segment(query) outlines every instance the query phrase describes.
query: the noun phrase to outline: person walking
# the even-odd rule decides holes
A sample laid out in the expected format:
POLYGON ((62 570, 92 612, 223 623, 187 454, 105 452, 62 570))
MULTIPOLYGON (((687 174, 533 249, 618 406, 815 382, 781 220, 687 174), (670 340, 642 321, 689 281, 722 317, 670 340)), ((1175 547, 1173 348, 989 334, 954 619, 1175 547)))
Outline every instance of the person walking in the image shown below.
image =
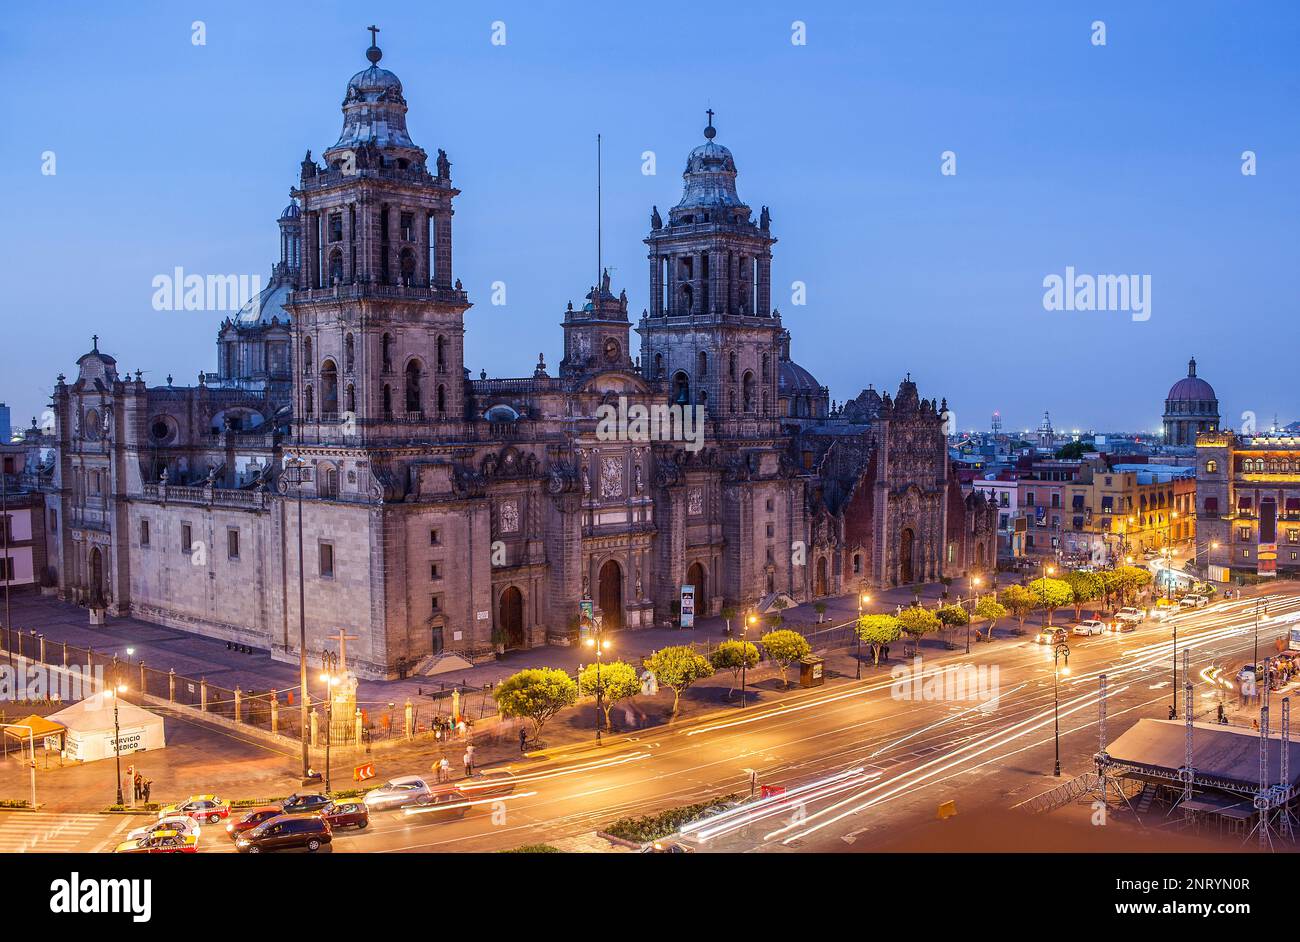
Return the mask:
POLYGON ((439 766, 439 782, 450 782, 450 763, 445 755, 440 759, 439 766))
POLYGON ((519 733, 520 751, 522 753, 526 752, 527 734, 526 729, 521 726, 519 733))
POLYGON ((463 758, 464 772, 466 778, 472 777, 474 764, 474 747, 471 743, 466 748, 463 758))
POLYGON ((150 779, 145 779, 142 784, 141 788, 143 800, 147 805, 150 801, 150 798, 152 782, 150 779))
POLYGON ((136 772, 133 782, 134 782, 134 797, 138 802, 142 797, 142 793, 143 777, 141 773, 136 772))

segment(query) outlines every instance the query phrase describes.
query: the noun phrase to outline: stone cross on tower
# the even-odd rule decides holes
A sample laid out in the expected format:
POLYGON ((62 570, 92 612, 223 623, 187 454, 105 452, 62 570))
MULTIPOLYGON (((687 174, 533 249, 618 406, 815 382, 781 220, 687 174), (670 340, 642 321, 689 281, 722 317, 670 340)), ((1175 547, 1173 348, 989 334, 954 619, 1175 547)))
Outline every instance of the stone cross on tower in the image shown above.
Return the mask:
POLYGON ((359 640, 359 636, 348 636, 340 627, 337 638, 331 637, 330 640, 338 640, 340 647, 340 657, 339 666, 340 674, 346 675, 347 671, 346 652, 346 642, 350 640, 359 640))

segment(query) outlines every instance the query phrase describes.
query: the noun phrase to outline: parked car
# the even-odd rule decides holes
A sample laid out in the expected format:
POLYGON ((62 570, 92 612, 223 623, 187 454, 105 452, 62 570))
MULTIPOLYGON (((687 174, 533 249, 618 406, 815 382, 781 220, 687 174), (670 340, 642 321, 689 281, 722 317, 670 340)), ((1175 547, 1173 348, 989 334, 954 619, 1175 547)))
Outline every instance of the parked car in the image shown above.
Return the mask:
POLYGON ((435 821, 458 820, 465 817, 470 805, 466 795, 457 788, 447 789, 421 797, 415 805, 407 810, 407 814, 431 815, 435 821))
POLYGON ((115 848, 114 853, 196 853, 198 838, 192 834, 185 834, 172 830, 166 830, 139 839, 123 841, 115 848))
POLYGON ((505 769, 499 769, 486 772, 479 776, 461 783, 457 786, 458 790, 471 800, 499 797, 511 794, 516 787, 515 774, 505 769))
POLYGON ((1135 627, 1145 619, 1146 613, 1142 610, 1135 607, 1124 607, 1119 609, 1115 616, 1116 621, 1122 625, 1126 624, 1135 627))
POLYGON ((1068 637, 1066 630, 1060 627, 1052 627, 1050 628, 1044 628, 1035 638, 1036 643, 1041 644, 1053 644, 1062 643, 1066 641, 1068 637))
POLYGON ((126 840, 140 840, 163 832, 172 831, 186 835, 192 835, 197 839, 201 833, 201 827, 195 819, 186 815, 172 815, 161 819, 152 824, 136 828, 127 833, 126 840))
POLYGON ((264 806, 257 808, 251 809, 241 814, 236 814, 226 825, 227 835, 233 840, 271 818, 281 815, 282 811, 276 806, 264 806))
POLYGON ((419 802, 422 798, 432 795, 433 791, 422 777, 416 776, 405 776, 393 779, 366 793, 364 803, 369 811, 383 810, 401 807, 419 802))
POLYGON ((1106 628, 1105 624, 1099 620, 1093 619, 1088 619, 1081 622, 1074 627, 1072 633, 1078 636, 1090 636, 1103 634, 1106 628))
POLYGON ((191 797, 181 802, 166 806, 158 812, 159 819, 175 815, 185 815, 197 820, 216 824, 220 819, 228 817, 230 810, 230 803, 214 795, 202 795, 191 797))
POLYGON ((298 815, 280 815, 269 819, 240 835, 235 842, 237 851, 241 853, 255 853, 303 850, 313 853, 332 844, 332 833, 329 823, 319 814, 302 814, 298 815))
POLYGON ((324 810, 332 801, 326 795, 313 793, 300 795, 296 794, 292 795, 281 802, 280 807, 283 814, 299 814, 318 813, 324 810))
POLYGON ((359 801, 353 801, 339 802, 335 801, 326 806, 320 813, 329 824, 332 830, 344 827, 355 827, 360 830, 364 830, 369 824, 369 812, 365 804, 359 801))
POLYGON ((1209 599, 1200 595, 1190 594, 1182 597, 1179 601, 1179 607, 1183 609, 1200 608, 1205 606, 1209 603, 1209 599))

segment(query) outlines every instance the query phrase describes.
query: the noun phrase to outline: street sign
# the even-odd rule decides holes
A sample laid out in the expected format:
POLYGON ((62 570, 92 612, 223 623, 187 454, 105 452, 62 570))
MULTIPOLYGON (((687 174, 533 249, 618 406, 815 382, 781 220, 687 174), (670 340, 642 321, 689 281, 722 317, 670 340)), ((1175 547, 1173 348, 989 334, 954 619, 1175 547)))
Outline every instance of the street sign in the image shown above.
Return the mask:
POLYGON ((375 777, 375 768, 373 763, 366 763, 354 767, 354 781, 365 781, 375 777))
POLYGON ((684 584, 681 588, 680 600, 680 627, 685 628, 693 628, 695 608, 695 589, 693 585, 684 584))
POLYGON ((580 610, 579 629, 580 637, 584 642, 591 632, 594 625, 594 601, 588 598, 580 599, 580 610))

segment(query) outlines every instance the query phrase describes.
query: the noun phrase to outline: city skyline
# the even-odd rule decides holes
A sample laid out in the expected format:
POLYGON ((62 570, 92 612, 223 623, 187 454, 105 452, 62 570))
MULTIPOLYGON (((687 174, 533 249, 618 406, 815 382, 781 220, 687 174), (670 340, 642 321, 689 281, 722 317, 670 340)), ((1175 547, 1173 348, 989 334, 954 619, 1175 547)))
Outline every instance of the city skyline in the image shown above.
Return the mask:
MULTIPOLYGON (((643 239, 652 205, 665 212, 678 196, 680 167, 713 108, 720 140, 736 154, 741 198, 773 208, 773 302, 797 336, 792 354, 843 402, 870 384, 889 389, 907 372, 957 409, 957 427, 983 429, 996 408, 1009 429, 1034 429, 1046 408, 1058 428, 1156 430, 1162 396, 1192 354, 1223 399, 1225 425, 1246 411, 1286 424, 1284 378, 1256 371, 1250 344, 1222 342, 1222 322, 1262 337, 1284 326, 1288 300, 1271 271, 1283 270, 1295 203, 1296 132, 1271 118, 1288 92, 1281 42, 1297 19, 1287 7, 1247 25, 1139 11, 1025 11, 1014 36, 952 13, 809 11, 806 47, 791 43, 791 15, 773 5, 743 23, 696 13, 701 32, 726 31, 736 42, 703 63, 669 41, 669 27, 634 12, 545 14, 511 6, 491 17, 452 10, 435 26, 417 14, 379 23, 386 59, 407 86, 412 136, 430 152, 446 147, 464 195, 459 199, 457 269, 475 306, 467 317, 466 366, 498 376, 528 376, 539 352, 558 363, 561 312, 595 281, 595 133, 604 138, 604 256, 635 317, 647 302, 643 239), (1043 278, 1069 270, 1150 275, 1149 321, 1120 312, 1045 311, 1043 278), (1051 116, 1058 98, 1108 116, 1068 143, 1026 131, 1051 116), (1081 383, 1054 387, 1061 356, 1080 359, 1081 383), (865 54, 869 67, 835 82, 836 61, 865 54), (1123 385, 1106 379, 1116 355, 1140 367, 1123 385), (1107 19, 1107 46, 1090 44, 1089 22, 1107 19), (580 56, 600 36, 612 49, 593 64, 580 56), (1196 104, 1203 112, 1189 124, 1160 119, 1196 104), (1259 175, 1241 174, 1241 151, 1258 154, 1259 175), (494 325, 507 324, 515 342, 501 350, 494 325), (1097 338, 1095 351, 1077 350, 1080 329, 1097 338), (957 175, 941 174, 943 152, 954 152, 957 175), (794 281, 806 285, 807 305, 791 304, 794 281), (505 45, 491 44, 492 21, 504 23, 505 45), (1196 70, 1166 75, 1172 62, 1196 61, 1196 70), (505 283, 506 305, 491 304, 494 282, 505 283), (643 175, 644 152, 653 150, 657 173, 643 175), (557 51, 572 67, 547 71, 557 51), (1145 128, 1138 148, 1122 129, 1145 128)), ((2 144, 14 212, 33 221, 23 237, 7 232, 5 254, 28 275, 10 293, 14 309, 45 312, 14 323, 14 347, 31 351, 11 367, 5 396, 20 428, 43 411, 56 374, 100 333, 102 346, 154 385, 213 368, 209 342, 225 312, 157 312, 150 307, 155 275, 184 270, 267 276, 276 248, 274 224, 304 150, 318 153, 335 138, 336 99, 367 37, 353 10, 329 6, 294 35, 321 54, 290 58, 254 7, 239 5, 206 23, 206 45, 191 44, 191 24, 156 8, 131 25, 99 24, 93 42, 73 19, 47 11, 4 39, 7 56, 51 76, 5 102, 26 132, 2 144), (136 147, 98 148, 123 100, 146 133, 136 147), (69 255, 87 279, 54 294, 69 255), (86 78, 112 68, 114 104, 86 78), (58 161, 54 176, 39 175, 45 150, 58 161), (66 226, 70 213, 112 228, 66 226)))

